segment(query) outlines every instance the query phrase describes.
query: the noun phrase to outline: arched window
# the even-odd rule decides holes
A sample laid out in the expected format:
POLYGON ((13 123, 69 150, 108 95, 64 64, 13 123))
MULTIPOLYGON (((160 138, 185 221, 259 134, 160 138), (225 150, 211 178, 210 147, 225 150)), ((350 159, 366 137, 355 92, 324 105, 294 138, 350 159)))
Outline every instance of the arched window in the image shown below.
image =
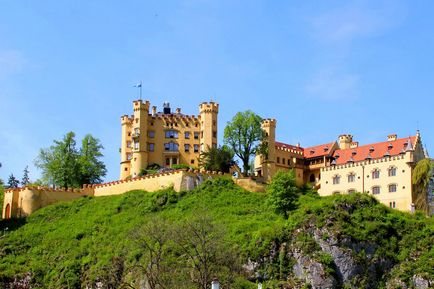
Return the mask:
POLYGON ((164 146, 165 151, 178 151, 178 144, 174 142, 168 142, 170 143, 165 143, 164 146))
POLYGON ((354 189, 349 189, 348 192, 348 194, 352 194, 356 193, 356 190, 354 189))
POLYGON ((315 175, 313 174, 311 174, 309 180, 312 184, 313 183, 315 182, 315 175))
POLYGON ((340 184, 340 177, 341 176, 337 175, 333 177, 333 183, 334 185, 339 184, 340 184))
POLYGON ((372 179, 378 179, 380 176, 380 171, 378 169, 374 169, 372 172, 372 179))
POLYGON ((388 175, 389 177, 396 176, 397 169, 395 168, 397 167, 390 167, 388 171, 388 175))
POLYGON ((348 181, 349 183, 354 182, 355 182, 355 174, 354 173, 350 173, 349 175, 348 173, 348 181))
POLYGON ((10 204, 7 204, 5 210, 5 219, 9 219, 11 216, 10 208, 10 204))

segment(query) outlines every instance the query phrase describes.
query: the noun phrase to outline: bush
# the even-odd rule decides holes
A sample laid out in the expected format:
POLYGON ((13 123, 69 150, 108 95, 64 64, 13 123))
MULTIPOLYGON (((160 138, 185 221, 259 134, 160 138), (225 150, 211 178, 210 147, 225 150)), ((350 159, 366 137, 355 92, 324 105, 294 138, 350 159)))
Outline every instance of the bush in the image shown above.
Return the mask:
POLYGON ((286 219, 289 211, 294 210, 297 206, 297 202, 298 198, 301 194, 300 189, 296 185, 295 179, 295 175, 294 171, 280 171, 275 174, 270 184, 267 188, 267 192, 269 193, 269 203, 274 209, 277 212, 275 213, 282 214, 286 219))

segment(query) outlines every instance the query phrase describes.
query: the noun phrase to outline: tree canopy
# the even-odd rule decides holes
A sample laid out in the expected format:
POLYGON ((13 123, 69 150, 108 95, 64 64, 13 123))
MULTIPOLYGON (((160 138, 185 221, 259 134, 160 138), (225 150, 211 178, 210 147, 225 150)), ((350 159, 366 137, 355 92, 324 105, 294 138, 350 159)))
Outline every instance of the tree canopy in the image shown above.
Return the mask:
POLYGON ((278 171, 273 178, 271 182, 267 188, 267 192, 269 193, 269 203, 274 209, 276 213, 281 214, 286 218, 291 210, 296 209, 296 203, 298 199, 301 194, 301 189, 296 186, 295 175, 294 171, 292 170, 290 171, 278 171))
POLYGON ((261 125, 262 118, 258 115, 248 109, 247 111, 242 112, 238 112, 226 126, 224 132, 224 141, 242 161, 243 165, 243 173, 245 176, 248 174, 250 157, 256 154, 260 141, 263 137, 263 132, 261 125))
POLYGON ((35 165, 42 170, 43 180, 56 186, 68 188, 73 187, 80 187, 85 183, 89 184, 100 183, 106 172, 105 164, 99 159, 104 155, 100 152, 103 148, 98 139, 90 135, 86 135, 83 139, 80 151, 76 147, 75 134, 72 132, 68 132, 61 141, 55 140, 53 145, 46 149, 41 149, 39 155, 35 161, 35 165))
POLYGON ((215 171, 219 171, 227 173, 229 172, 232 165, 234 165, 234 159, 233 161, 234 154, 232 150, 225 145, 217 148, 213 147, 212 148, 208 147, 208 149, 200 154, 199 161, 200 166, 208 170, 215 171))
POLYGON ((414 199, 416 208, 424 211, 428 213, 428 190, 430 181, 433 176, 433 170, 434 166, 431 159, 427 158, 424 158, 417 163, 413 171, 412 180, 414 186, 415 184, 415 194, 414 199))
POLYGON ((10 188, 17 188, 19 184, 19 180, 12 174, 11 174, 8 179, 7 183, 7 187, 10 188))

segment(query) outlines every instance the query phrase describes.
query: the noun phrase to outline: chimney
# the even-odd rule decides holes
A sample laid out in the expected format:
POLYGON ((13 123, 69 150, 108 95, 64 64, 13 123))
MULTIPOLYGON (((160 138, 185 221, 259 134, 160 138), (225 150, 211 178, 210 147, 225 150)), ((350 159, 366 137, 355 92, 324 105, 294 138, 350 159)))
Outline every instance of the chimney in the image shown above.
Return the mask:
POLYGON ((300 147, 300 142, 299 142, 295 145, 298 147, 300 147))
POLYGON ((163 113, 166 114, 171 114, 170 103, 168 102, 164 102, 163 105, 163 113))
POLYGON ((219 282, 217 278, 214 278, 212 281, 211 285, 211 289, 220 289, 219 286, 219 282))
POLYGON ((176 113, 179 114, 181 113, 181 108, 176 108, 176 113))
POLYGON ((388 135, 388 141, 395 141, 397 138, 397 134, 392 134, 388 135))
POLYGON ((356 148, 358 147, 359 143, 360 142, 352 142, 350 145, 350 147, 351 149, 356 148))
POLYGON ((156 115, 157 107, 156 106, 152 106, 152 116, 155 117, 156 115))

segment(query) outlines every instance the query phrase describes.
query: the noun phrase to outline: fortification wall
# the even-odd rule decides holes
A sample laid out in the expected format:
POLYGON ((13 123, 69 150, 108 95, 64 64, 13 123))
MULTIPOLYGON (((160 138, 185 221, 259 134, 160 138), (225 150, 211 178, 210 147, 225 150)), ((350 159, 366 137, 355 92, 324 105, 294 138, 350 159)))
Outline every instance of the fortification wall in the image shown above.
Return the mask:
POLYGON ((223 174, 215 172, 206 172, 179 170, 157 174, 148 175, 128 180, 121 180, 113 182, 97 185, 94 188, 94 196, 103 196, 123 194, 124 193, 133 190, 143 190, 151 192, 171 187, 177 192, 184 190, 190 190, 196 187, 204 180, 208 178, 212 178, 223 174))
POLYGON ((63 201, 70 201, 85 196, 106 196, 122 194, 132 190, 143 190, 151 192, 174 186, 174 190, 178 192, 184 190, 191 190, 201 184, 204 180, 224 174, 210 171, 205 172, 181 170, 173 171, 145 176, 128 180, 123 180, 96 185, 84 185, 82 189, 54 189, 43 187, 28 187, 6 190, 4 200, 2 214, 2 218, 19 217, 27 216, 35 211, 48 205, 63 201))

